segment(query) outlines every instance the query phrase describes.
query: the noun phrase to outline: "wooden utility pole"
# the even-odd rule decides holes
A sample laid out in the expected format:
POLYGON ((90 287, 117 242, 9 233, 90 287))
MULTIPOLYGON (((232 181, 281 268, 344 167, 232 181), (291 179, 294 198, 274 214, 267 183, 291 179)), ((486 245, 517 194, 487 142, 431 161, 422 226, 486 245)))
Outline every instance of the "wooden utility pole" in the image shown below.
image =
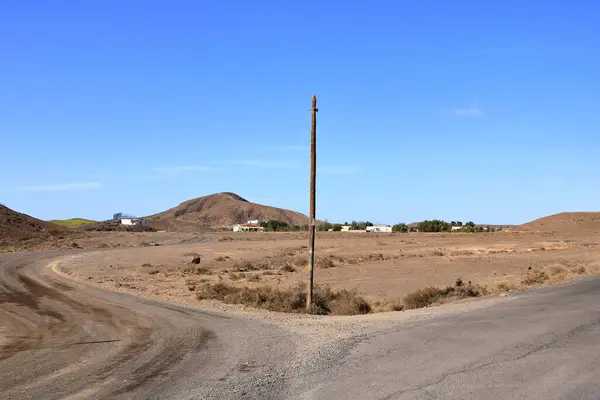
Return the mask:
POLYGON ((315 243, 316 229, 316 225, 315 221, 316 217, 316 113, 318 112, 316 95, 312 95, 312 106, 311 110, 312 115, 311 132, 311 159, 310 182, 310 204, 309 227, 309 257, 308 261, 309 277, 307 288, 307 298, 306 305, 307 311, 311 312, 313 299, 314 277, 315 243))

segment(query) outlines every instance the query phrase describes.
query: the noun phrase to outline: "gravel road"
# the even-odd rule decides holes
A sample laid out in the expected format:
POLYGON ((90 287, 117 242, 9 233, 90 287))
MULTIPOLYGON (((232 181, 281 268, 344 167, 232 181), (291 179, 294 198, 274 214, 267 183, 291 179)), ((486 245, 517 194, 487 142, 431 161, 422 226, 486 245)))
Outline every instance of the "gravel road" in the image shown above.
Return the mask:
POLYGON ((326 318, 266 314, 251 316, 207 311, 110 292, 64 278, 51 270, 52 262, 64 253, 0 254, 0 399, 421 399, 600 399, 600 279, 596 278, 520 294, 504 299, 487 299, 414 312, 376 314, 367 316, 326 318))

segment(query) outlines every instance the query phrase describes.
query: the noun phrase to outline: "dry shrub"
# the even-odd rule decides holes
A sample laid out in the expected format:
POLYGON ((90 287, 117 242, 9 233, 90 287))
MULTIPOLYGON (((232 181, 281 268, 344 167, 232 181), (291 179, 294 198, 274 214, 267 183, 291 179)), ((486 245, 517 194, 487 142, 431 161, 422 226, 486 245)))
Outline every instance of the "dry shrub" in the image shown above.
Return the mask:
POLYGON ((334 261, 333 258, 328 256, 329 257, 318 258, 315 263, 316 263, 316 267, 321 269, 334 268, 337 266, 334 261))
POLYGON ((475 254, 475 252, 471 250, 453 250, 455 251, 451 251, 450 254, 452 256, 470 256, 475 254))
POLYGON ((579 265, 581 266, 577 266, 571 269, 571 272, 578 274, 583 274, 587 271, 586 270, 585 266, 579 265))
MULTIPOLYGON (((211 299, 231 304, 238 304, 280 312, 306 312, 306 288, 304 284, 300 283, 288 289, 283 290, 265 286, 253 288, 235 286, 222 283, 212 284, 207 283, 197 289, 197 296, 198 300, 211 299)), ((327 287, 316 286, 313 295, 313 307, 310 313, 321 314, 345 313, 345 315, 354 314, 362 314, 370 312, 370 305, 354 292, 344 290, 336 292, 327 287)))
POLYGON ((458 278, 454 286, 449 286, 443 289, 435 287, 427 287, 408 294, 404 299, 404 305, 406 309, 412 309, 421 308, 445 301, 455 300, 483 295, 487 293, 486 289, 480 286, 474 285, 469 281, 466 286, 461 279, 458 278))
MULTIPOLYGON (((242 275, 242 273, 238 274, 234 273, 230 273, 228 276, 230 280, 235 281, 239 279, 240 279, 240 275, 242 275)), ((245 274, 243 274, 244 276, 245 278, 245 274)))
POLYGON ((152 269, 154 270, 150 270, 149 273, 151 275, 155 275, 159 273, 159 270, 157 269, 152 269))
POLYGON ((501 282, 496 285, 496 291, 499 292, 508 292, 512 290, 516 290, 518 289, 516 285, 512 284, 509 284, 505 282, 501 282))
POLYGON ((248 276, 247 281, 250 282, 259 282, 260 280, 260 276, 256 274, 248 276))
POLYGON ((440 250, 434 250, 436 251, 432 251, 431 255, 434 256, 443 256, 446 254, 440 250))
POLYGON ((150 263, 146 263, 142 264, 142 267, 150 267, 153 265, 150 263))
POLYGON ((284 264, 280 269, 280 271, 285 272, 293 272, 297 271, 295 269, 292 265, 288 264, 284 264))
POLYGON ((355 290, 351 291, 347 290, 341 290, 335 293, 331 301, 331 314, 338 315, 347 315, 366 314, 371 311, 371 306, 363 297, 359 296, 355 290))
POLYGON ((549 275, 544 271, 540 269, 531 270, 526 273, 522 279, 521 283, 526 286, 533 285, 542 284, 548 280, 549 280, 549 275))
POLYGON ((405 308, 401 298, 391 298, 393 299, 388 299, 382 302, 377 301, 373 305, 373 312, 378 312, 399 311, 403 311, 405 308))
POLYGON ((235 239, 231 236, 226 236, 219 238, 218 241, 221 242, 230 242, 234 240, 235 239))
POLYGON ((271 263, 267 262, 255 262, 255 263, 248 261, 240 261, 242 262, 237 262, 234 264, 234 268, 236 271, 243 272, 253 271, 266 270, 272 269, 271 263))
POLYGON ((202 267, 194 265, 186 265, 180 270, 185 274, 206 275, 211 275, 212 271, 208 268, 203 266, 202 267))
POLYGON ((230 260, 230 257, 228 256, 220 256, 216 258, 215 261, 220 262, 224 262, 230 260))

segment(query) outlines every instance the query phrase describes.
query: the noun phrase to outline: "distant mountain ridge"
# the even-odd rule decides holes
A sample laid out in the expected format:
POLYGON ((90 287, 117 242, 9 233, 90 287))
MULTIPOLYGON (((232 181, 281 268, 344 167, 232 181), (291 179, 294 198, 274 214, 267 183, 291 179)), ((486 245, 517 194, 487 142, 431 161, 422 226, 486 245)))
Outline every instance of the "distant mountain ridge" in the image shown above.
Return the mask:
POLYGON ((163 212, 146 217, 156 229, 175 230, 189 230, 198 228, 202 226, 216 228, 230 226, 237 224, 245 223, 250 220, 273 220, 284 221, 291 225, 303 225, 308 223, 308 216, 295 211, 253 203, 232 192, 222 192, 189 200, 163 212))

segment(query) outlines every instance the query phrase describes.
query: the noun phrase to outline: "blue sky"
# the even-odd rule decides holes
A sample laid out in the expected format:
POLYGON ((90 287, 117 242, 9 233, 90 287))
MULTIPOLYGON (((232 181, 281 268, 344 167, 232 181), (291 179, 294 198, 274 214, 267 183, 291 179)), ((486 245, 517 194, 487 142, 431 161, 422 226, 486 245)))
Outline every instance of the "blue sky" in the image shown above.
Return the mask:
POLYGON ((60 1, 2 1, 0 7, 0 203, 42 219, 80 217, 104 219, 119 211, 145 216, 166 209, 188 199, 220 191, 233 191, 253 201, 308 212, 310 102, 312 93, 318 95, 318 217, 332 221, 360 219, 391 223, 437 218, 488 223, 519 223, 558 211, 599 210, 600 90, 600 5, 597 1, 419 1, 237 1, 114 1, 92 2, 60 1))

